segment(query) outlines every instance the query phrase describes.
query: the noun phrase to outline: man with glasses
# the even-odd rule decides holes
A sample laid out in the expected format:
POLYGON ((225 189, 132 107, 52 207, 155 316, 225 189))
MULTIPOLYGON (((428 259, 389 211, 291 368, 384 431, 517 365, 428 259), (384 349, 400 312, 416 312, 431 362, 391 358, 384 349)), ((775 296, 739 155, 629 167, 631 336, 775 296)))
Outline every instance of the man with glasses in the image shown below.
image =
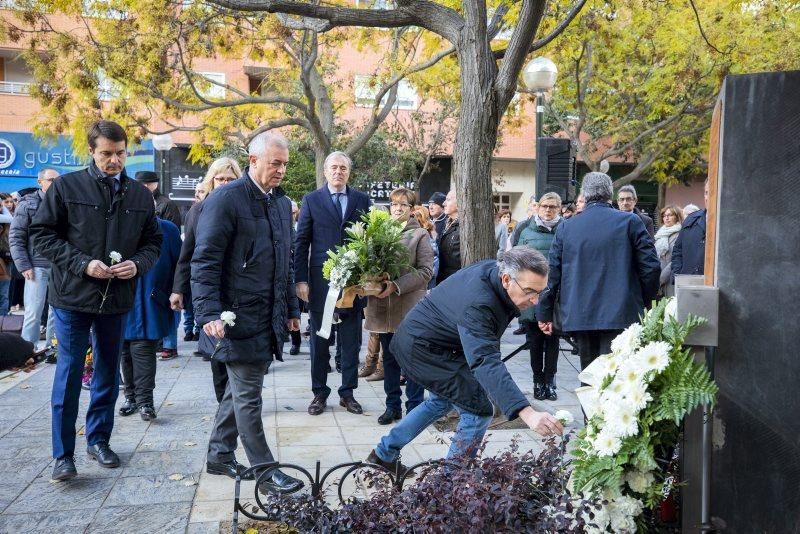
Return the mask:
POLYGON ((618 205, 620 210, 624 212, 635 213, 643 222, 647 231, 651 238, 654 238, 654 224, 652 218, 640 211, 636 206, 638 198, 635 188, 631 185, 625 185, 618 190, 618 205))
MULTIPOLYGON (((16 266, 25 279, 24 299, 25 308, 22 337, 36 347, 40 338, 40 330, 42 315, 47 299, 47 289, 51 272, 51 262, 33 249, 33 242, 29 230, 31 220, 41 204, 45 194, 59 174, 55 169, 47 168, 39 171, 37 181, 40 189, 23 197, 17 207, 10 229, 9 238, 11 255, 16 266)), ((54 319, 51 307, 47 319, 45 346, 50 348, 54 334, 54 319)))
POLYGON ((645 308, 657 295, 661 268, 653 242, 640 218, 634 214, 616 210, 612 206, 613 189, 610 177, 604 173, 592 172, 584 176, 581 192, 587 204, 581 215, 569 219, 560 224, 556 232, 549 254, 550 274, 547 293, 543 295, 536 310, 538 325, 545 334, 552 335, 552 319, 556 295, 559 299, 562 330, 571 334, 577 341, 582 370, 601 354, 610 352, 611 341, 624 329, 638 321, 645 308))
POLYGON ((539 251, 525 247, 515 247, 500 254, 500 259, 478 262, 457 272, 435 288, 407 314, 390 343, 391 351, 409 378, 429 391, 429 397, 409 413, 385 436, 367 458, 367 462, 382 466, 392 471, 404 472, 406 468, 400 462, 400 451, 426 428, 454 408, 459 412, 460 419, 447 456, 450 461, 463 461, 476 453, 492 418, 494 400, 508 419, 521 418, 530 428, 543 435, 560 434, 563 426, 550 414, 535 411, 513 380, 501 359, 501 338, 512 319, 521 311, 535 305, 547 284, 548 262, 539 251))

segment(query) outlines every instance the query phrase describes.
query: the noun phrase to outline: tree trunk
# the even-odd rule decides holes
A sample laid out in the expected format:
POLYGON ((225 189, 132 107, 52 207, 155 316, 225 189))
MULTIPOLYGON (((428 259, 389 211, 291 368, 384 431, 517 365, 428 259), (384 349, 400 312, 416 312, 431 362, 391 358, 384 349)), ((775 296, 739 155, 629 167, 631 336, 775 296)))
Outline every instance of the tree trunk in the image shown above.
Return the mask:
POLYGON ((314 147, 315 157, 315 162, 316 180, 317 188, 321 187, 325 183, 324 168, 324 162, 328 154, 328 151, 318 143, 315 143, 314 147))
POLYGON ((497 72, 496 65, 486 41, 478 39, 466 26, 462 31, 461 44, 457 47, 460 69, 461 91, 461 107, 453 155, 453 180, 457 195, 459 214, 462 267, 478 261, 496 257, 497 252, 494 240, 494 214, 491 172, 492 155, 496 145, 498 125, 497 101, 493 85, 497 72))

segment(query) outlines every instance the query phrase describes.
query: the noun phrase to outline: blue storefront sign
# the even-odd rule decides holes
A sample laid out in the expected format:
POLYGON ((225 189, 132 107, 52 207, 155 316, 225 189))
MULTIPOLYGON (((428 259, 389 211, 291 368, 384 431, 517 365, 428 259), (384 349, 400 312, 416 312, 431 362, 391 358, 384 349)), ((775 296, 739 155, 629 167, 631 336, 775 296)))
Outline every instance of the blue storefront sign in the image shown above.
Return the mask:
MULTIPOLYGON (((81 154, 73 151, 71 138, 59 136, 53 145, 38 139, 29 133, 7 132, 0 132, 0 192, 12 192, 31 187, 37 187, 36 178, 39 171, 46 168, 54 168, 62 174, 81 169, 89 163, 88 146, 81 154)), ((126 171, 129 176, 134 176, 136 172, 145 170, 154 171, 154 152, 151 140, 146 140, 137 146, 129 146, 129 153, 126 163, 126 171)))

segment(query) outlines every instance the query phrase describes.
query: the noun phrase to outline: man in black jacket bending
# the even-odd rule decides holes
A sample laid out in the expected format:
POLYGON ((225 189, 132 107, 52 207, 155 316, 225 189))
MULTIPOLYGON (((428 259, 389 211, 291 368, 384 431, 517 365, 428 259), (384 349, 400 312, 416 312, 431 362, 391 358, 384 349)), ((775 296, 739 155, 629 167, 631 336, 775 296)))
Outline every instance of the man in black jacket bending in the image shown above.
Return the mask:
POLYGON ((368 462, 383 466, 392 471, 405 469, 399 462, 400 450, 427 427, 455 407, 460 416, 459 425, 451 441, 448 459, 473 455, 480 444, 493 415, 492 397, 508 419, 521 418, 532 429, 544 435, 563 432, 562 424, 549 414, 535 411, 513 380, 502 361, 500 349, 501 337, 512 319, 525 309, 536 304, 547 283, 548 262, 541 253, 525 246, 520 246, 503 253, 498 261, 488 260, 476 263, 455 273, 415 306, 401 324, 391 343, 391 348, 406 375, 429 391, 429 397, 412 411, 384 437, 368 457, 368 462))
MULTIPOLYGON (((299 330, 299 305, 296 297, 292 265, 293 230, 290 201, 279 186, 285 173, 289 155, 287 139, 277 134, 265 132, 252 139, 249 148, 249 166, 240 179, 214 191, 205 199, 197 228, 195 249, 191 262, 191 289, 196 319, 207 335, 218 342, 213 358, 225 364, 229 379, 218 409, 208 448, 206 472, 234 477, 245 469, 234 459, 239 437, 251 465, 273 462, 274 458, 266 441, 261 414, 263 377, 272 358, 280 358, 285 330, 299 330), (233 325, 222 323, 223 312, 233 312, 236 317, 233 325)), ((274 469, 261 483, 260 490, 268 492, 293 493, 303 486, 303 482, 274 469)))
POLYGON ((89 407, 86 417, 87 453, 103 467, 119 467, 119 458, 109 447, 119 383, 120 354, 125 314, 133 305, 137 277, 151 268, 159 256, 162 234, 155 217, 153 197, 147 189, 127 176, 124 169, 127 153, 127 136, 122 127, 112 121, 98 121, 89 129, 88 143, 92 161, 88 168, 61 176, 48 190, 30 225, 36 251, 52 263, 49 291, 50 302, 54 309, 55 328, 59 351, 51 398, 52 412, 53 455, 57 460, 51 478, 64 481, 77 475, 73 460, 82 371, 93 327, 94 366, 89 407))

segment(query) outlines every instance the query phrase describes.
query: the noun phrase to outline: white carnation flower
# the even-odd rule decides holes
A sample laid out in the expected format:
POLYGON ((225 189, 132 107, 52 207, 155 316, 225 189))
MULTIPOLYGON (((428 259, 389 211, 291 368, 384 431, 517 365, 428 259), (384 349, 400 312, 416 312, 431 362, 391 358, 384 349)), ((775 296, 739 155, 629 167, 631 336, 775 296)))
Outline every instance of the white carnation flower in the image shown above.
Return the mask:
POLYGON ((668 342, 658 341, 649 343, 645 346, 638 350, 634 357, 640 367, 644 372, 655 371, 659 373, 665 369, 669 365, 670 361, 669 355, 671 350, 671 346, 668 342))
POLYGON ((574 422, 574 416, 570 411, 566 410, 559 410, 555 412, 554 417, 560 421, 564 426, 568 425, 574 422))
POLYGON ((605 427, 594 439, 592 444, 598 456, 602 457, 605 456, 611 456, 617 453, 621 446, 621 441, 619 437, 613 434, 605 427))
POLYGON ((615 377, 614 382, 620 384, 620 392, 625 389, 633 385, 643 382, 645 371, 641 366, 639 360, 635 358, 632 358, 622 363, 615 377))
POLYGON ((230 311, 223 311, 220 315, 220 320, 227 326, 231 327, 235 326, 236 314, 230 311))
POLYGON ((655 478, 652 472, 644 472, 636 470, 631 470, 626 473, 624 479, 628 486, 634 491, 638 493, 646 493, 655 480, 655 478))
POLYGON ((668 302, 665 308, 665 315, 664 313, 665 320, 668 318, 673 318, 677 321, 677 299, 674 297, 670 297, 668 302))
POLYGON ((634 323, 627 328, 612 341, 611 348, 613 353, 618 355, 634 353, 640 346, 640 340, 642 333, 642 326, 638 323, 634 323))
POLYGON ((109 255, 111 262, 112 265, 118 263, 122 262, 122 257, 120 253, 116 251, 111 251, 109 255))

